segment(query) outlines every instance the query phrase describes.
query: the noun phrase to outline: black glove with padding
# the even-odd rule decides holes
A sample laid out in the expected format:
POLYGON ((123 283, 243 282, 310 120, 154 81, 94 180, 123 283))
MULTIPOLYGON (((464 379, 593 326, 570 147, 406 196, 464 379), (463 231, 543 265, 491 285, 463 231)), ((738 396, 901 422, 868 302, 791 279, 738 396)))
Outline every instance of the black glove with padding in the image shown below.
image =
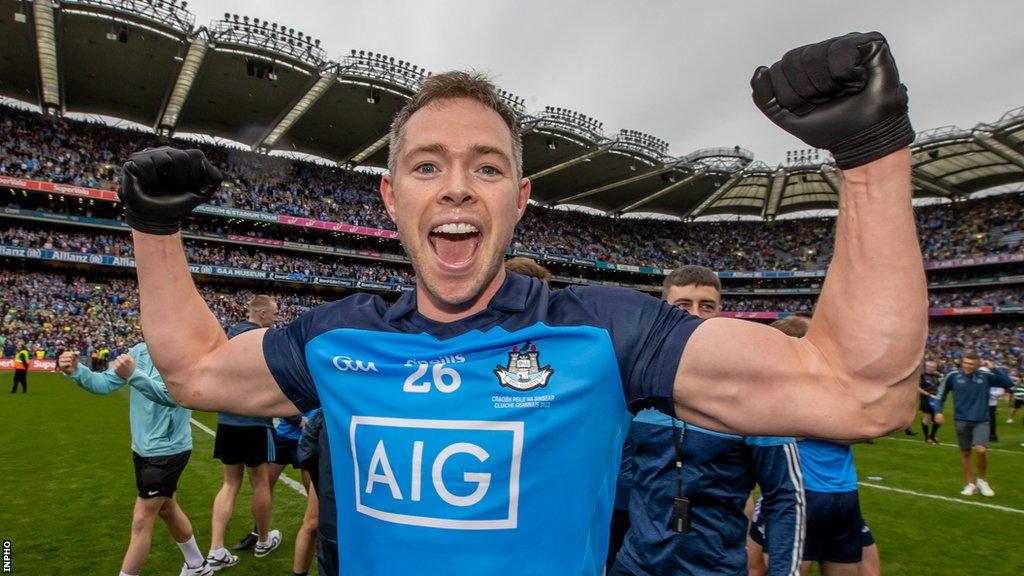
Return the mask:
POLYGON ((197 206, 208 201, 223 179, 221 172, 208 161, 203 153, 197 149, 181 150, 164 146, 133 153, 123 167, 121 186, 117 194, 126 207, 126 221, 132 229, 151 234, 167 235, 179 232, 181 220, 197 206))
POLYGON ((915 137, 908 115, 907 87, 900 83, 898 72, 885 38, 878 32, 848 34, 791 50, 772 66, 757 68, 751 80, 754 102, 770 120, 814 148, 827 149, 842 170, 863 165, 910 145, 915 137))

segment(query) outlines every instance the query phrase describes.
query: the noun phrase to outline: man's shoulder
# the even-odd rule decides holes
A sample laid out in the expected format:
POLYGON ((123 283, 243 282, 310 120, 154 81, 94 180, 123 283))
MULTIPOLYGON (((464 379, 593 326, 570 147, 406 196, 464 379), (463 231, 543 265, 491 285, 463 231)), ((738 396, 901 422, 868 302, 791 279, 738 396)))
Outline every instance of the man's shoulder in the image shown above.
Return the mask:
POLYGON ((303 329, 309 339, 329 330, 350 328, 354 329, 387 330, 385 319, 389 306, 380 296, 362 293, 357 293, 335 301, 323 304, 305 311, 292 321, 292 325, 297 325, 303 329))

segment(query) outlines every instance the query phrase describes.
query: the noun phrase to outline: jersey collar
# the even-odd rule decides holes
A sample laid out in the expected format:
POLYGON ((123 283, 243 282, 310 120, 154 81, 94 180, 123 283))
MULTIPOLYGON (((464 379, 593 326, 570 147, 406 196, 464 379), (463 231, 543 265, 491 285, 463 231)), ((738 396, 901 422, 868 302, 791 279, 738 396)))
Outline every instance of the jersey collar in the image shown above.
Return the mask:
MULTIPOLYGON (((512 313, 522 312, 526 310, 528 300, 534 287, 532 278, 511 272, 507 272, 504 282, 488 304, 488 309, 512 313)), ((389 309, 385 315, 385 320, 389 322, 400 319, 409 315, 416 310, 417 294, 418 287, 404 293, 389 309)))

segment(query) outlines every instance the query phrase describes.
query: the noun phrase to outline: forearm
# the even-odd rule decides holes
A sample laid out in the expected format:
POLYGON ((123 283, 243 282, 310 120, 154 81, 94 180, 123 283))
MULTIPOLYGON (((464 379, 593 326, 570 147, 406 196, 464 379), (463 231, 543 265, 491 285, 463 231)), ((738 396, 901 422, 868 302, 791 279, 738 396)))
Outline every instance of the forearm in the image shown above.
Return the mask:
POLYGON ((112 393, 123 385, 125 382, 109 372, 97 373, 87 369, 80 365, 73 374, 68 376, 73 382, 81 388, 91 393, 102 395, 106 395, 112 393))
POLYGON ((927 302, 926 283, 911 201, 910 149, 903 149, 871 163, 845 172, 837 223, 834 254, 806 340, 818 349, 839 384, 866 408, 878 408, 880 415, 911 407, 917 382, 916 375, 923 352, 927 328, 927 302))
POLYGON ((154 362, 171 394, 180 401, 187 383, 194 381, 193 374, 197 365, 207 356, 227 341, 222 328, 196 289, 187 265, 180 234, 164 235, 153 235, 132 230, 139 284, 142 331, 154 362))

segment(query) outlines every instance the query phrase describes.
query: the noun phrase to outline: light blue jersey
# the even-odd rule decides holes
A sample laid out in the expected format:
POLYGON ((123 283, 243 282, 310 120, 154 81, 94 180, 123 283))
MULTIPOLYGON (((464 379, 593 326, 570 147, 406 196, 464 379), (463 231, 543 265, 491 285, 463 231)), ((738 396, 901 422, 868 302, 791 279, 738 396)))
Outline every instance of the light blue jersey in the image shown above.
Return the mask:
POLYGON ((601 575, 622 445, 629 421, 627 405, 635 409, 655 405, 671 411, 673 385, 681 351, 698 320, 654 298, 627 290, 573 287, 553 292, 537 281, 511 274, 485 311, 457 323, 436 323, 415 312, 415 293, 407 293, 390 309, 376 296, 358 295, 307 312, 286 329, 269 331, 264 340, 264 356, 282 391, 303 411, 322 404, 331 448, 342 574, 442 576, 601 575))
POLYGON ((823 493, 835 493, 855 491, 858 485, 851 446, 820 440, 813 440, 809 439, 798 441, 799 460, 804 480, 805 490, 823 493))
POLYGON ((140 343, 128 350, 127 354, 132 357, 136 365, 135 371, 127 381, 116 375, 112 367, 102 373, 91 372, 80 363, 70 378, 80 387, 95 394, 105 395, 114 392, 126 384, 131 387, 129 396, 130 408, 130 422, 133 451, 143 457, 167 456, 191 450, 192 444, 190 424, 191 410, 178 406, 167 390, 160 375, 153 364, 145 343, 140 343))

